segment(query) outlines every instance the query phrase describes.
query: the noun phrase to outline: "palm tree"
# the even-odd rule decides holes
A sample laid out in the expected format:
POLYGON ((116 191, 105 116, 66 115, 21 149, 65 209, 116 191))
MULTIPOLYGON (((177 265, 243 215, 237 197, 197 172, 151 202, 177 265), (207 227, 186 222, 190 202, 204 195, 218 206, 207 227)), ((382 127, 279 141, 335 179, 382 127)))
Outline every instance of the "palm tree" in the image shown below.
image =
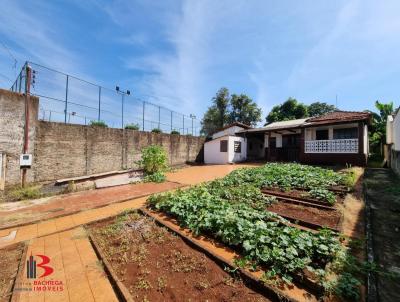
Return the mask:
POLYGON ((386 104, 382 103, 377 100, 375 103, 375 106, 379 113, 371 112, 373 121, 370 129, 370 133, 369 137, 372 153, 378 153, 381 157, 383 154, 383 146, 385 142, 386 136, 386 124, 388 116, 394 112, 393 105, 393 101, 386 104))

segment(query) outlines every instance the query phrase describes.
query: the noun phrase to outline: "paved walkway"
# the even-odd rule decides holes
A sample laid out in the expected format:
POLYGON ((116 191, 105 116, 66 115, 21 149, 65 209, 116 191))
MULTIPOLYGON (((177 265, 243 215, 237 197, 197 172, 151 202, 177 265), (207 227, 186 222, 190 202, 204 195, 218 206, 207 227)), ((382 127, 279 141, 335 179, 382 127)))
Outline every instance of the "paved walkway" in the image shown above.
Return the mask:
POLYGON ((85 191, 69 194, 61 195, 43 199, 42 203, 35 204, 35 202, 39 202, 42 200, 34 201, 30 205, 28 201, 22 201, 17 203, 23 208, 12 210, 0 210, 0 228, 7 228, 22 224, 33 223, 42 220, 73 214, 82 211, 107 205, 113 203, 131 199, 173 189, 182 186, 176 182, 166 182, 157 184, 153 183, 140 183, 87 191, 85 191))
POLYGON ((392 301, 400 301, 400 224, 399 220, 400 206, 400 179, 390 169, 367 169, 365 175, 366 200, 370 207, 370 219, 374 260, 380 268, 389 273, 397 274, 398 278, 391 278, 387 275, 381 274, 375 274, 376 282, 371 279, 371 283, 376 286, 376 297, 377 301, 387 302, 392 301))
MULTIPOLYGON (((118 300, 104 271, 89 241, 83 228, 81 227, 75 229, 39 238, 32 239, 29 243, 25 262, 29 259, 30 255, 44 255, 49 256, 51 260, 48 265, 55 270, 48 277, 33 279, 47 282, 51 281, 55 282, 59 285, 47 287, 52 290, 40 291, 26 291, 20 290, 26 288, 32 288, 32 279, 26 279, 26 265, 24 272, 16 282, 12 301, 83 301, 87 302, 92 301, 99 301, 110 302, 118 300)), ((42 274, 43 270, 37 267, 37 274, 42 274)))

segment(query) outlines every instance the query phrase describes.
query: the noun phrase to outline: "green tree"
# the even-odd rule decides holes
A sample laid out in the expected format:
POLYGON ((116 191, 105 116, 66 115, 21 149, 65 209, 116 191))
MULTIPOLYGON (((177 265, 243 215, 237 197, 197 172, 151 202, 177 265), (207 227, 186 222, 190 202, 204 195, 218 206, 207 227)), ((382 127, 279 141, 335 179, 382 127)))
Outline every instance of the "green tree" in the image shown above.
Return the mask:
POLYGON ((223 87, 217 92, 215 97, 213 97, 212 101, 213 105, 209 107, 204 116, 202 122, 202 128, 201 132, 206 135, 210 134, 223 127, 227 123, 229 114, 228 113, 228 107, 230 98, 228 89, 223 87))
POLYGON ((261 121, 261 109, 257 105, 251 98, 244 94, 237 95, 233 94, 230 101, 231 109, 229 116, 229 123, 236 122, 240 122, 247 125, 256 126, 257 122, 261 121))
POLYGON ((337 110, 336 106, 327 104, 328 103, 322 102, 313 102, 315 103, 311 103, 308 107, 308 113, 310 117, 314 117, 323 115, 334 111, 337 110))
POLYGON ((287 120, 298 119, 308 117, 308 110, 307 106, 302 103, 298 102, 295 98, 290 98, 282 104, 274 106, 271 111, 266 118, 267 124, 278 121, 283 121, 287 120))
POLYGON ((383 145, 386 139, 386 124, 388 116, 394 111, 393 101, 385 104, 378 101, 375 102, 375 106, 379 113, 371 112, 373 121, 369 132, 369 136, 370 146, 371 152, 379 155, 383 155, 383 145))

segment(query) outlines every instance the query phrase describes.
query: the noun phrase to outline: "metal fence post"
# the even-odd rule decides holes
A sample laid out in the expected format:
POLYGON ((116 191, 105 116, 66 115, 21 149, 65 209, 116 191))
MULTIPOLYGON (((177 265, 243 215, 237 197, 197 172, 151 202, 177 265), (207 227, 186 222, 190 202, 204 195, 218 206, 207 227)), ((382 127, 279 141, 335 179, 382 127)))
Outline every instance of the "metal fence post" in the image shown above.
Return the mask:
POLYGON ((142 129, 144 132, 145 128, 145 101, 143 101, 143 108, 142 123, 142 129))
MULTIPOLYGON (((100 117, 101 107, 101 86, 99 86, 98 101, 98 121, 100 121, 101 115, 100 117)), ((86 123, 85 121, 85 126, 86 124, 86 123)), ((86 120, 86 116, 85 119, 86 120)))
POLYGON ((183 115, 183 134, 185 134, 185 115, 183 115))
POLYGON ((126 94, 122 93, 122 129, 124 129, 124 95, 126 94))
POLYGON ((65 103, 65 123, 67 123, 67 117, 68 101, 68 91, 69 79, 69 75, 67 75, 66 78, 66 88, 65 103))
POLYGON ((158 106, 158 129, 160 129, 160 112, 161 108, 162 107, 158 106))
POLYGON ((171 133, 173 130, 173 111, 171 111, 171 133))

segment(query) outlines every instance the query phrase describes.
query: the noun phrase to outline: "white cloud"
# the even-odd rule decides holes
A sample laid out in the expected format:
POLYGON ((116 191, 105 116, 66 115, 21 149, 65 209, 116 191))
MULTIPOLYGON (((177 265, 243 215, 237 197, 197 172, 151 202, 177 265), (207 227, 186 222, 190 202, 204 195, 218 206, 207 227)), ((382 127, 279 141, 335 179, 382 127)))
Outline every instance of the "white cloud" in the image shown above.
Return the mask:
MULTIPOLYGON (((315 43, 304 57, 294 67, 287 81, 289 89, 295 89, 301 84, 304 90, 309 90, 308 96, 325 95, 330 94, 333 98, 336 93, 342 92, 348 94, 348 90, 352 90, 356 93, 363 94, 362 83, 376 80, 381 76, 385 76, 400 68, 400 64, 395 55, 400 46, 400 20, 397 15, 400 10, 400 2, 395 0, 378 2, 353 0, 345 3, 338 13, 333 26, 326 31, 322 38, 315 43)), ((348 104, 341 104, 346 107, 348 104)))

